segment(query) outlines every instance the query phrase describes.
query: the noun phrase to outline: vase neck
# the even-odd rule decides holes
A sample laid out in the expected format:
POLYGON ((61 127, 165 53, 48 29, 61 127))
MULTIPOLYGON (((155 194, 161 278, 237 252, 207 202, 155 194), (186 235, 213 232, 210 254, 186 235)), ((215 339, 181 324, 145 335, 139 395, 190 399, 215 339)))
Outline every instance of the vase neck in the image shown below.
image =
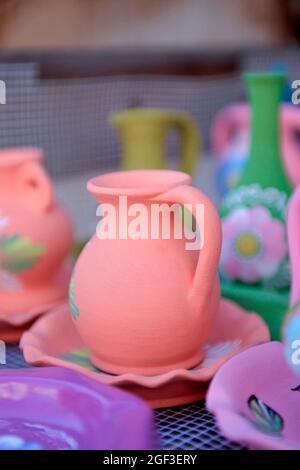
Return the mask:
POLYGON ((284 75, 280 74, 270 73, 252 74, 250 73, 245 75, 251 106, 251 135, 250 152, 244 172, 239 182, 239 186, 248 185, 254 183, 258 184, 263 188, 276 188, 289 194, 290 192, 290 187, 282 165, 280 143, 280 133, 279 110, 280 100, 282 89, 285 79, 284 75))

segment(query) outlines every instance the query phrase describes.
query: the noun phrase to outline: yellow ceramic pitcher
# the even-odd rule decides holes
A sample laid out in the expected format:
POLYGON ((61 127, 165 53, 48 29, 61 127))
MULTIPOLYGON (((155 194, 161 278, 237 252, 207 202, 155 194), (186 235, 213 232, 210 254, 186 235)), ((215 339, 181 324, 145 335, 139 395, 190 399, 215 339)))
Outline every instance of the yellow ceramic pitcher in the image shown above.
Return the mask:
POLYGON ((110 115, 110 122, 118 129, 121 139, 123 152, 122 167, 125 170, 140 169, 162 169, 166 168, 166 158, 165 143, 168 132, 172 129, 176 129, 180 133, 181 141, 180 170, 190 174, 194 171, 198 157, 200 153, 200 140, 196 124, 190 116, 182 112, 177 112, 160 109, 142 108, 133 108, 123 111, 115 112, 110 115))

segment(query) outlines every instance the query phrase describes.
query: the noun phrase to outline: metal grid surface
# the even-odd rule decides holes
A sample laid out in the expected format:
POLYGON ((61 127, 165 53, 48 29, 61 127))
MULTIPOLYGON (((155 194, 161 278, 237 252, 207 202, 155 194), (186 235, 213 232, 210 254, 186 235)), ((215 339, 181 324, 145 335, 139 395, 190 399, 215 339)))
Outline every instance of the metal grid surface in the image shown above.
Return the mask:
MULTIPOLYGON (((214 77, 155 77, 139 75, 66 79, 39 79, 39 64, 30 63, 10 64, 0 63, 0 78, 6 82, 7 104, 0 107, 0 147, 35 145, 43 148, 47 156, 46 164, 52 177, 63 177, 84 171, 112 169, 118 166, 120 159, 120 144, 116 131, 108 124, 107 119, 110 112, 128 108, 134 105, 182 110, 190 113, 198 123, 205 149, 209 147, 209 136, 211 123, 217 111, 225 105, 239 100, 244 97, 244 87, 239 74, 214 77)), ((287 69, 290 79, 299 78, 300 47, 287 47, 283 49, 245 51, 240 58, 240 70, 267 70, 276 65, 281 65, 287 69)), ((171 139, 171 151, 176 145, 176 139, 171 139)))
MULTIPOLYGON (((200 127, 203 141, 207 146, 211 121, 219 108, 238 99, 241 87, 239 77, 234 76, 215 78, 182 78, 172 77, 126 76, 72 79, 58 79, 40 80, 33 69, 26 64, 23 76, 16 80, 8 81, 6 102, 5 106, 0 107, 0 147, 27 146, 38 146, 43 148, 47 157, 45 163, 52 177, 66 177, 73 174, 95 169, 102 170, 116 168, 120 160, 120 142, 116 130, 107 122, 110 112, 127 109, 135 105, 149 107, 155 107, 185 111, 191 114, 200 127)), ((15 69, 0 63, 0 77, 15 77, 15 69)), ((172 133, 168 146, 170 155, 176 154, 177 140, 172 133)))
MULTIPOLYGON (((206 409, 203 401, 195 404, 180 407, 159 409, 155 412, 156 418, 156 423, 163 449, 174 450, 178 449, 183 450, 240 450, 244 448, 238 444, 231 443, 219 434, 213 417, 206 409)), ((16 368, 29 367, 25 361, 21 352, 17 346, 7 346, 6 355, 6 365, 0 365, 0 368, 16 368)))

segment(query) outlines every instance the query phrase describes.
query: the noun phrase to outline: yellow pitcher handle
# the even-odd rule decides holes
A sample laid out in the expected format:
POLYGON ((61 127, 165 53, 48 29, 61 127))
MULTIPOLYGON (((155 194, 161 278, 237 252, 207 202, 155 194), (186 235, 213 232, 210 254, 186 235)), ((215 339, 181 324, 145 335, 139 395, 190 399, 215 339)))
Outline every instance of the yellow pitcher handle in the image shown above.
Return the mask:
POLYGON ((179 132, 181 136, 180 165, 180 170, 184 172, 192 175, 196 168, 197 161, 201 151, 201 147, 199 134, 197 126, 194 120, 187 114, 180 112, 171 112, 167 114, 169 114, 170 124, 176 128, 179 132))

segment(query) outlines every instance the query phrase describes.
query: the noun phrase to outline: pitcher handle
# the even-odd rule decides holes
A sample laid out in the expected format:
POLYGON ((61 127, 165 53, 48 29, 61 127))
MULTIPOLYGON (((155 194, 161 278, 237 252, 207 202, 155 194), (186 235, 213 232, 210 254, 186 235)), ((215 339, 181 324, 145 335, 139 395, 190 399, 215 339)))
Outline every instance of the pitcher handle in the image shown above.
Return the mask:
POLYGON ((290 306, 292 306, 296 303, 300 301, 300 271, 299 267, 300 251, 300 226, 299 222, 300 218, 300 186, 294 192, 289 202, 287 221, 288 242, 289 246, 289 252, 291 268, 291 283, 290 302, 290 306))
POLYGON ((27 206, 36 211, 43 212, 47 210, 52 205, 53 199, 53 193, 50 179, 48 175, 41 165, 37 162, 27 162, 20 167, 16 176, 17 180, 15 185, 20 192, 20 200, 27 206))
POLYGON ((189 293, 189 298, 190 302, 196 309, 200 309, 200 299, 206 302, 208 298, 203 298, 203 291, 207 291, 207 297, 212 296, 212 291, 208 289, 203 290, 203 283, 207 283, 213 288, 217 275, 217 269, 220 255, 222 234, 221 233, 221 223, 220 218, 216 209, 208 197, 199 190, 193 187, 184 185, 173 188, 169 191, 158 196, 154 199, 162 202, 173 203, 178 203, 182 205, 189 204, 188 208, 192 213, 201 232, 201 247, 199 253, 199 257, 189 293), (197 210, 197 205, 202 205, 203 210, 197 210))
POLYGON ((170 124, 174 126, 178 131, 180 133, 181 141, 180 158, 179 156, 180 164, 180 170, 191 175, 194 173, 196 166, 198 158, 200 155, 201 149, 199 133, 195 121, 191 117, 186 114, 182 113, 170 113, 170 124))
POLYGON ((221 158, 231 138, 231 130, 233 126, 241 126, 242 123, 250 121, 249 114, 249 109, 247 104, 242 104, 238 103, 238 104, 229 105, 220 111, 219 112, 214 119, 211 130, 211 145, 213 154, 217 159, 221 158))

